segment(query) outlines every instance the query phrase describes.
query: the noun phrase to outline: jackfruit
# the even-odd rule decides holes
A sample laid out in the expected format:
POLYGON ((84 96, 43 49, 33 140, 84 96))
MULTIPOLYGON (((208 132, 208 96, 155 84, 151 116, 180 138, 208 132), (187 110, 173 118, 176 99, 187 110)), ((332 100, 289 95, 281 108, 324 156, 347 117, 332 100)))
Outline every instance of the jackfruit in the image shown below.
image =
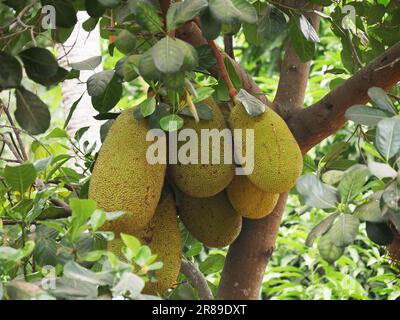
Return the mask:
POLYGON ((123 112, 115 121, 110 128, 95 164, 89 186, 89 198, 95 200, 98 206, 108 212, 119 211, 125 211, 124 215, 117 220, 109 221, 103 226, 104 230, 114 231, 118 237, 120 232, 130 233, 143 228, 148 224, 153 216, 161 194, 166 167, 162 164, 149 164, 146 159, 146 151, 151 142, 146 141, 146 135, 149 129, 147 122, 143 120, 138 121, 134 118, 132 110, 123 112))
MULTIPOLYGON (((143 245, 147 245, 151 248, 152 254, 157 254, 156 261, 160 261, 164 264, 162 268, 155 271, 156 281, 152 282, 147 282, 143 292, 147 294, 156 295, 162 295, 167 289, 172 287, 176 282, 179 273, 181 262, 181 241, 179 228, 176 209, 174 202, 171 196, 166 196, 157 207, 156 212, 152 220, 143 230, 133 233, 133 235, 139 239, 143 245)), ((108 243, 108 249, 115 254, 122 260, 125 260, 121 250, 123 243, 121 239, 118 238, 108 243)))
POLYGON ((235 240, 241 231, 242 223, 242 218, 234 209, 229 201, 225 192, 222 192, 212 197, 206 198, 194 198, 183 194, 178 209, 182 221, 185 226, 192 235, 207 246, 219 248, 229 245, 235 240))
POLYGON ((394 232, 394 236, 395 236, 393 241, 386 249, 391 261, 394 265, 399 265, 400 267, 400 235, 398 232, 394 232))
POLYGON ((301 173, 303 164, 301 151, 297 143, 290 130, 283 119, 276 113, 272 109, 268 108, 262 115, 255 117, 249 116, 241 104, 236 104, 232 111, 229 119, 229 123, 232 129, 242 129, 242 146, 236 144, 234 147, 236 154, 246 156, 246 133, 244 129, 254 129, 254 169, 248 176, 251 182, 264 191, 270 193, 282 193, 290 190, 301 173))
POLYGON ((271 214, 276 205, 279 197, 279 194, 265 192, 257 187, 245 176, 237 175, 233 180, 227 189, 227 194, 230 201, 235 210, 243 217, 251 219, 259 219, 271 214))
MULTIPOLYGON (((233 178, 234 174, 234 168, 233 161, 230 161, 229 164, 224 164, 225 159, 224 154, 225 147, 224 145, 225 141, 222 135, 219 142, 220 148, 220 161, 216 164, 212 164, 212 158, 213 144, 212 139, 208 139, 209 141, 208 154, 209 164, 201 164, 201 147, 205 139, 201 139, 201 129, 217 129, 219 134, 224 129, 228 130, 224 117, 218 106, 212 98, 209 98, 204 101, 213 109, 213 117, 210 121, 201 120, 197 124, 193 118, 186 117, 183 129, 195 129, 198 139, 198 164, 184 164, 180 163, 178 158, 178 164, 173 164, 169 166, 170 173, 172 179, 179 189, 189 196, 201 198, 213 196, 224 190, 233 178)), ((232 141, 230 135, 227 145, 229 148, 228 152, 232 155, 232 141)), ((178 142, 178 150, 186 143, 191 142, 178 142)))

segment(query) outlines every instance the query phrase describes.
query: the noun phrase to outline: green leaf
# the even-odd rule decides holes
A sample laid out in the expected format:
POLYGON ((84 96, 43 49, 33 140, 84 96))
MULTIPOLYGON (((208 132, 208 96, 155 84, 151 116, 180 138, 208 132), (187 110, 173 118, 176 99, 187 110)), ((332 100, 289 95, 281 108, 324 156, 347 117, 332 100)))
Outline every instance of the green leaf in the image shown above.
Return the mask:
MULTIPOLYGON (((211 120, 213 117, 213 110, 208 104, 201 102, 195 104, 199 119, 207 121, 211 120)), ((186 105, 181 111, 180 114, 183 115, 188 116, 193 118, 193 114, 192 113, 186 105)))
POLYGON ((152 54, 152 50, 150 49, 142 55, 140 59, 138 68, 139 70, 139 74, 147 81, 155 80, 159 80, 161 76, 159 71, 157 69, 153 60, 152 54))
POLYGON ((102 17, 106 10, 106 8, 100 4, 98 0, 85 0, 85 9, 89 15, 89 16, 94 18, 98 18, 102 17))
POLYGON ((344 250, 344 248, 339 247, 334 244, 331 240, 330 234, 328 233, 321 237, 318 242, 318 249, 320 254, 322 258, 330 263, 332 263, 339 259, 343 254, 344 250))
POLYGON ((345 115, 347 119, 352 121, 356 124, 361 125, 372 126, 376 126, 379 121, 388 117, 390 115, 385 111, 361 105, 354 105, 346 111, 345 115))
POLYGON ((95 70, 97 66, 99 66, 102 61, 102 57, 100 56, 96 56, 89 58, 79 62, 74 63, 70 63, 71 68, 75 69, 76 70, 95 70))
POLYGON ((396 117, 381 120, 377 125, 377 129, 375 143, 376 147, 378 150, 386 160, 389 160, 400 152, 400 116, 394 116, 396 117))
POLYGON ((91 216, 90 220, 90 224, 92 227, 93 231, 95 231, 99 229, 106 221, 106 215, 104 211, 102 210, 95 210, 91 216))
POLYGON ((320 42, 320 39, 317 33, 314 28, 308 20, 304 15, 300 15, 299 21, 300 25, 300 28, 305 38, 309 41, 315 42, 316 43, 320 42))
POLYGON ((374 104, 375 105, 380 109, 384 111, 387 111, 394 115, 398 114, 397 113, 396 109, 395 109, 391 100, 384 90, 382 88, 374 87, 373 87, 368 90, 368 95, 371 99, 374 104))
POLYGON ((181 54, 182 54, 184 58, 183 65, 183 69, 186 70, 190 71, 194 69, 194 68, 198 66, 199 60, 196 49, 193 46, 186 42, 179 39, 176 39, 177 43, 181 50, 181 54))
POLYGON ((136 38, 132 33, 127 30, 122 30, 118 35, 118 36, 114 43, 117 49, 122 53, 126 54, 130 53, 135 50, 136 44, 136 38))
POLYGON ((353 215, 345 214, 338 218, 331 228, 329 232, 330 238, 333 244, 339 247, 344 247, 352 243, 355 239, 358 232, 360 222, 358 218, 353 215))
POLYGON ((80 97, 79 99, 74 102, 70 109, 67 117, 64 123, 64 124, 63 128, 66 129, 78 105, 82 99, 85 94, 85 91, 80 97))
POLYGON ((144 0, 129 0, 129 7, 134 14, 137 22, 144 28, 153 33, 163 32, 163 24, 159 14, 156 8, 150 3, 144 0))
POLYGON ((56 75, 59 67, 52 53, 46 49, 42 48, 35 47, 22 51, 19 55, 23 62, 25 67, 25 70, 29 78, 38 83, 43 85, 47 85, 47 79, 56 75))
POLYGON ((137 255, 141 247, 141 244, 139 240, 135 237, 127 234, 121 233, 121 238, 125 245, 131 252, 134 258, 137 255))
POLYGON ((125 81, 131 81, 135 79, 139 76, 139 64, 141 57, 141 55, 130 55, 123 64, 123 74, 125 81))
POLYGON ((152 49, 151 51, 154 63, 156 67, 160 72, 169 74, 178 72, 182 66, 184 61, 184 57, 181 51, 181 47, 178 43, 178 41, 171 38, 172 37, 167 36, 159 41, 152 49))
POLYGON ((6 166, 4 169, 3 175, 6 182, 14 191, 19 191, 22 195, 35 181, 37 176, 37 172, 33 164, 29 163, 16 166, 6 166))
POLYGON ((238 101, 242 104, 248 114, 253 117, 256 117, 264 113, 266 110, 265 104, 242 88, 235 98, 238 101))
POLYGON ((222 255, 218 254, 212 254, 214 255, 209 255, 206 260, 202 261, 199 266, 200 271, 205 275, 207 275, 215 273, 222 271, 224 265, 225 259, 226 258, 222 255))
POLYGON ((241 13, 237 7, 236 9, 236 7, 231 0, 209 0, 209 9, 211 13, 212 16, 217 20, 222 23, 228 23, 226 24, 233 23, 241 14, 241 13))
POLYGON ((98 3, 104 7, 109 8, 114 8, 119 5, 120 1, 121 0, 97 0, 98 3))
POLYGON ((238 18, 241 22, 250 23, 255 23, 259 20, 258 19, 257 13, 255 7, 249 1, 245 0, 231 0, 234 6, 239 10, 240 14, 238 18))
POLYGON ((375 243, 382 246, 386 246, 392 243, 394 239, 393 233, 387 223, 378 223, 368 222, 367 220, 366 226, 366 230, 368 238, 375 243))
POLYGON ((305 62, 312 60, 314 56, 315 52, 315 43, 307 40, 304 36, 303 32, 301 30, 297 17, 291 17, 289 24, 289 35, 292 44, 296 52, 299 56, 302 61, 305 62))
POLYGON ((74 198, 70 200, 69 204, 71 208, 72 212, 72 218, 78 220, 80 224, 86 223, 86 222, 91 216, 95 210, 96 208, 96 202, 90 199, 80 199, 74 198))
POLYGON ((310 247, 313 245, 314 241, 315 238, 326 233, 332 227, 333 223, 335 220, 339 215, 339 213, 333 213, 319 222, 310 232, 307 237, 305 244, 310 247))
POLYGON ((87 86, 88 94, 91 96, 98 96, 103 95, 104 91, 105 92, 107 87, 113 78, 115 73, 113 70, 106 70, 93 74, 87 81, 87 86))
POLYGON ((144 118, 150 115, 155 111, 156 105, 156 101, 155 97, 149 97, 140 104, 139 107, 144 118))
POLYGON ((165 131, 170 132, 176 131, 183 127, 184 122, 182 118, 180 116, 172 114, 164 117, 160 119, 160 124, 161 128, 165 131))
POLYGON ((195 48, 197 52, 198 58, 198 66, 203 69, 208 69, 216 64, 216 60, 209 45, 204 45, 198 46, 195 48))
POLYGON ((379 200, 373 200, 358 207, 357 207, 353 214, 356 217, 362 221, 365 221, 377 223, 383 222, 385 220, 381 210, 380 207, 379 200))
POLYGON ((209 9, 206 9, 200 17, 201 23, 202 28, 201 28, 203 36, 207 39, 211 40, 215 40, 219 35, 221 33, 222 27, 222 23, 215 19, 214 18, 209 9))
POLYGON ((296 183, 296 187, 298 191, 304 198, 306 204, 312 207, 319 208, 335 208, 337 203, 337 199, 338 197, 336 189, 332 187, 321 182, 317 177, 313 175, 307 174, 299 178, 296 183))
POLYGON ((21 87, 15 91, 16 99, 16 106, 15 117, 19 125, 30 134, 35 135, 40 134, 46 132, 50 125, 50 120, 51 116, 47 106, 38 96, 27 90, 21 87))
POLYGON ((380 179, 389 178, 396 178, 398 174, 396 170, 393 169, 390 165, 383 163, 376 162, 370 159, 368 159, 368 167, 372 174, 376 176, 376 177, 380 179))
POLYGON ((75 9, 72 3, 72 1, 62 0, 41 0, 41 2, 43 6, 48 5, 50 5, 54 7, 56 12, 56 17, 55 22, 57 27, 67 28, 71 28, 74 27, 77 22, 76 10, 75 9))
POLYGON ((112 288, 113 295, 116 297, 119 296, 125 296, 131 298, 129 299, 133 299, 137 298, 142 291, 145 285, 145 283, 142 278, 138 276, 135 274, 128 272, 124 272, 121 277, 117 284, 112 288))
POLYGON ((368 168, 364 165, 360 165, 356 164, 358 165, 353 166, 347 170, 344 174, 342 179, 338 186, 338 188, 342 203, 347 204, 353 199, 362 191, 363 187, 368 180, 370 176, 370 172, 368 168))
POLYGON ((0 51, 0 71, 1 69, 0 78, 0 91, 7 89, 15 88, 19 86, 21 82, 22 78, 22 68, 18 60, 12 56, 5 52, 0 51))
POLYGON ((169 31, 174 30, 178 28, 188 21, 201 14, 208 6, 208 2, 205 0, 192 0, 190 1, 185 1, 172 4, 167 13, 167 28, 169 31))

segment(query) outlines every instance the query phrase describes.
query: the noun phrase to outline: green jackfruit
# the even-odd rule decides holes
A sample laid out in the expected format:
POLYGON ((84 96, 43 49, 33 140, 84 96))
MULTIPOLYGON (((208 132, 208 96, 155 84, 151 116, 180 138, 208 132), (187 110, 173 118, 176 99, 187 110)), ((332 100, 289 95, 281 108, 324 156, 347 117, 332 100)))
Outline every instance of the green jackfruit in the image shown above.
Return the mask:
MULTIPOLYGON (((156 281, 152 282, 147 282, 143 293, 154 295, 162 295, 167 289, 172 287, 176 282, 179 273, 181 262, 181 241, 176 209, 172 196, 166 196, 157 207, 156 212, 152 220, 143 230, 133 233, 133 235, 139 239, 143 245, 148 245, 151 249, 152 253, 157 255, 156 261, 163 261, 163 267, 155 272, 156 276, 156 281)), ((108 249, 115 254, 122 260, 125 260, 121 252, 123 245, 122 240, 118 238, 110 242, 108 249)))
POLYGON ((146 135, 149 129, 147 122, 143 120, 135 120, 131 109, 122 113, 111 126, 95 164, 89 187, 89 197, 97 202, 98 206, 108 212, 119 211, 124 211, 125 215, 119 219, 107 222, 103 227, 104 230, 114 231, 118 236, 120 232, 130 233, 135 230, 139 230, 145 227, 153 217, 162 189, 166 166, 159 164, 150 165, 146 159, 146 151, 151 142, 146 141, 146 135))
POLYGON ((225 192, 222 192, 210 198, 195 198, 185 195, 180 199, 179 212, 181 220, 190 233, 197 239, 210 247, 220 248, 231 244, 237 237, 241 230, 242 222, 242 218, 234 209, 229 201, 225 192))
MULTIPOLYGON (((301 173, 303 164, 302 155, 299 147, 289 128, 281 117, 271 109, 269 107, 262 115, 255 117, 249 116, 241 104, 237 104, 233 109, 229 119, 229 123, 232 129, 254 129, 254 171, 247 176, 251 182, 264 191, 270 193, 282 193, 290 190, 301 173)), ((246 135, 244 130, 242 133, 242 150, 239 145, 235 145, 235 152, 246 157, 246 135)))
POLYGON ((235 210, 243 217, 251 219, 259 219, 271 214, 276 205, 280 194, 268 193, 258 188, 245 176, 241 176, 237 175, 233 180, 227 189, 227 194, 230 201, 235 210))
MULTIPOLYGON (((233 161, 229 164, 224 164, 224 138, 220 138, 220 160, 218 164, 212 164, 212 142, 209 138, 209 164, 200 164, 201 160, 201 147, 202 143, 201 134, 201 129, 217 129, 219 130, 228 129, 223 115, 218 106, 212 98, 208 98, 205 102, 213 109, 213 117, 210 121, 201 120, 197 124, 193 118, 186 117, 183 129, 195 129, 198 139, 198 160, 199 164, 183 164, 179 163, 169 167, 172 179, 179 189, 189 196, 201 198, 213 196, 225 189, 233 178, 234 174, 234 168, 233 161)), ((187 142, 178 142, 178 148, 179 148, 187 142)), ((232 146, 232 140, 228 144, 232 146)))

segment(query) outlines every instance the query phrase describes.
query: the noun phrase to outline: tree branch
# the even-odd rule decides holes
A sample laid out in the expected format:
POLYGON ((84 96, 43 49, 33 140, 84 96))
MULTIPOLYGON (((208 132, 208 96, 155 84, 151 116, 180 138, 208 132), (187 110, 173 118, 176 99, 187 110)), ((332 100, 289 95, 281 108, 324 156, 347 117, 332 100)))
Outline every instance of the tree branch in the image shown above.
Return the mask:
POLYGON ((180 272, 186 276, 191 282, 193 285, 198 291, 201 298, 201 299, 206 300, 213 300, 214 298, 212 293, 208 285, 206 280, 201 272, 195 264, 191 262, 182 259, 180 272))
MULTIPOLYGON (((283 119, 287 119, 292 112, 296 109, 301 109, 303 106, 306 90, 308 82, 311 62, 303 63, 290 42, 287 45, 283 62, 281 66, 279 83, 276 95, 274 101, 276 107, 276 111, 280 114, 283 119)), ((311 23, 315 30, 319 30, 320 16, 312 12, 304 13, 304 15, 309 21, 311 23)), ((302 8, 308 1, 299 1, 296 5, 297 7, 302 8)), ((316 11, 320 9, 320 7, 315 7, 316 11)), ((313 5, 307 7, 314 9, 313 5)))
POLYGON ((386 90, 396 84, 400 79, 400 42, 399 42, 358 72, 339 87, 332 91, 322 99, 309 108, 297 110, 286 120, 304 153, 335 132, 342 127, 346 120, 344 115, 347 109, 353 105, 366 103, 369 99, 367 92, 370 87, 380 87, 386 90))

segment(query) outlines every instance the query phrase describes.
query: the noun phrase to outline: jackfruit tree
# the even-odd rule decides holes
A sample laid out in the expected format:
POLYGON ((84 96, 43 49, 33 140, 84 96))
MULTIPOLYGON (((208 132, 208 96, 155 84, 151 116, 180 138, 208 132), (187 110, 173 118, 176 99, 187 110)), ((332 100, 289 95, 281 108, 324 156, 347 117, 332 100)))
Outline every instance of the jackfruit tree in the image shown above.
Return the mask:
MULTIPOLYGON (((279 234, 280 230, 294 228, 302 221, 304 229, 296 233, 295 250, 283 257, 291 269, 284 277, 294 273, 304 252, 315 252, 323 268, 338 268, 356 258, 355 248, 369 248, 391 274, 399 274, 400 245, 400 3, 396 0, 340 1, 318 0, 0 0, 0 299, 105 299, 109 298, 144 299, 158 296, 169 299, 256 299, 279 298, 280 285, 268 279, 268 263, 276 266, 274 250, 278 252, 290 242, 279 234), (101 121, 101 147, 82 138, 89 127, 80 128, 72 137, 65 130, 85 95, 89 96, 96 120, 101 121), (102 55, 75 62, 65 45, 77 28, 82 32, 101 32, 102 55), (74 79, 87 90, 62 114, 61 83, 74 79), (76 16, 80 10, 89 16, 81 25, 76 16), (83 72, 91 74, 87 81, 80 81, 83 72), (46 280, 55 280, 55 287, 48 286, 46 280)), ((364 294, 369 298, 399 298, 400 283, 392 291, 388 289, 379 296, 375 287, 364 294)), ((288 280, 283 286, 301 285, 298 280, 288 280)), ((365 298, 353 291, 347 295, 352 298, 365 298)), ((370 259, 365 268, 372 279, 370 259)))

